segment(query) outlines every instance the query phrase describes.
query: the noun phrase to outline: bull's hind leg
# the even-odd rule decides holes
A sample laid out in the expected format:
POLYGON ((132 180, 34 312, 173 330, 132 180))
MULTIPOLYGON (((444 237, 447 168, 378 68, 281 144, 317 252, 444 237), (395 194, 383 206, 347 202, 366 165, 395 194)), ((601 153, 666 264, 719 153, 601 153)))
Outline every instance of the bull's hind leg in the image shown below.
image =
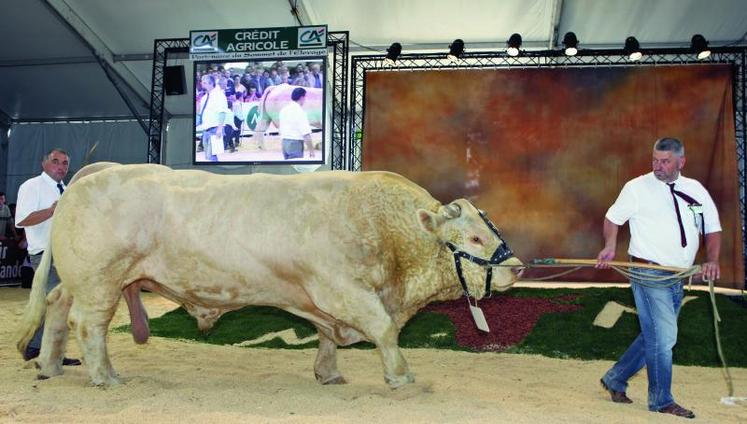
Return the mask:
POLYGON ((92 304, 85 302, 79 302, 77 298, 72 305, 69 321, 84 357, 85 365, 87 369, 92 383, 97 386, 106 386, 120 383, 109 359, 106 343, 107 330, 116 308, 116 302, 112 305, 92 304))
POLYGON ((346 384, 347 382, 340 373, 337 367, 337 360, 336 356, 337 350, 337 346, 335 342, 328 337, 317 326, 319 337, 319 348, 314 367, 315 377, 322 384, 346 384))
POLYGON ((72 298, 67 290, 65 290, 63 285, 59 285, 51 291, 47 298, 47 307, 40 354, 37 360, 40 371, 38 378, 43 379, 62 374, 63 372, 62 365, 68 334, 68 327, 67 320, 71 305, 72 298))

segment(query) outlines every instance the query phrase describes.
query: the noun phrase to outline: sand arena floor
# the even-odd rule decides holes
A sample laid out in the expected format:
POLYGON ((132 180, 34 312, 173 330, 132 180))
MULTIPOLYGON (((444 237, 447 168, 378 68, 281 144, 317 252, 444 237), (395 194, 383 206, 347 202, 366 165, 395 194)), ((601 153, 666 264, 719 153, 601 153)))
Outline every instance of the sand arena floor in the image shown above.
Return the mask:
MULTIPOLYGON (((352 349, 340 350, 338 364, 350 384, 337 386, 321 386, 314 380, 312 368, 316 350, 271 350, 208 345, 152 337, 144 346, 134 345, 129 334, 109 334, 110 357, 125 384, 105 389, 90 386, 84 367, 66 367, 65 375, 38 382, 33 364, 24 364, 14 347, 13 332, 30 291, 18 288, 1 288, 0 293, 0 319, 7 324, 0 328, 0 422, 143 423, 302 423, 313 422, 336 423, 465 423, 649 423, 686 422, 680 418, 647 412, 645 400, 646 380, 643 372, 632 380, 628 393, 635 403, 631 405, 613 404, 599 387, 598 379, 611 364, 607 361, 585 361, 552 359, 539 356, 487 353, 480 354, 422 349, 407 349, 403 352, 416 376, 417 383, 392 391, 385 385, 377 351, 352 349)), ((727 389, 719 368, 674 367, 674 395, 681 404, 695 411, 699 423, 747 423, 747 406, 725 406, 719 402, 727 389)), ((159 316, 176 305, 150 293, 142 294, 150 317, 159 316)), ((747 396, 747 369, 732 369, 737 396, 747 396)), ((119 324, 128 320, 123 302, 114 321, 119 324)), ((77 344, 71 339, 67 356, 79 356, 77 344)))

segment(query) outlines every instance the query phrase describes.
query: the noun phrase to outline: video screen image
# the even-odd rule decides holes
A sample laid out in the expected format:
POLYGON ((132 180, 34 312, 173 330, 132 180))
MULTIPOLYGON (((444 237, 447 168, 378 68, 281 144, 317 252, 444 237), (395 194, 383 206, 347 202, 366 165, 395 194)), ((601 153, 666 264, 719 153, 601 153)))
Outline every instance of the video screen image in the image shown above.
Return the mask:
POLYGON ((201 61, 194 63, 194 107, 193 156, 195 164, 322 164, 325 156, 325 115, 326 57, 257 61, 251 60, 235 62, 201 61))

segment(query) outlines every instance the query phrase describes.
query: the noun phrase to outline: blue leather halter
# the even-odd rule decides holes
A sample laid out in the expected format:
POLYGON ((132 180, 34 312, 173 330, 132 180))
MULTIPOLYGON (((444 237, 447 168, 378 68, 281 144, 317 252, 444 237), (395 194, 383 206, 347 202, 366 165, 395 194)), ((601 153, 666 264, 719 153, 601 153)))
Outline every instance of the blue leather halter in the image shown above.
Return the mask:
POLYGON ((457 274, 465 296, 470 297, 471 295, 464 279, 461 263, 462 258, 466 259, 480 266, 487 268, 485 284, 485 297, 491 297, 492 267, 500 264, 515 255, 509 247, 494 224, 488 219, 486 214, 482 210, 478 210, 480 216, 493 233, 503 242, 495 250, 490 259, 486 259, 474 256, 460 249, 451 242, 446 242, 447 247, 453 252, 454 260, 457 274))

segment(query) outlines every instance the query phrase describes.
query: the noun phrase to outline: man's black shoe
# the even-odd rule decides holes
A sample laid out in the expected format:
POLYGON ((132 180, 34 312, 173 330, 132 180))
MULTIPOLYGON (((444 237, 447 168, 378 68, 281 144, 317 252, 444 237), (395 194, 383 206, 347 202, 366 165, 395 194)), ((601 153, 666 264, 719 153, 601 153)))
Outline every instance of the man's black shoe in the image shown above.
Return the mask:
POLYGON ((611 389, 606 384, 603 379, 599 379, 602 386, 610 395, 611 400, 616 403, 622 403, 629 404, 634 402, 629 398, 628 398, 625 392, 618 392, 611 389))
POLYGON ((23 360, 28 361, 35 358, 39 356, 40 352, 40 349, 31 347, 27 347, 23 354, 23 360))
MULTIPOLYGON (((29 345, 26 349, 23 355, 24 361, 28 361, 35 358, 39 356, 40 352, 40 349, 31 347, 29 345)), ((81 365, 81 360, 74 358, 69 358, 65 357, 63 360, 63 366, 77 366, 81 365)))
POLYGON ((663 413, 670 414, 680 417, 682 417, 690 419, 695 418, 695 414, 690 410, 686 409, 682 407, 676 403, 673 403, 663 408, 658 410, 659 413, 663 413))
POLYGON ((80 360, 76 358, 69 358, 65 357, 64 359, 63 357, 63 366, 79 366, 82 364, 80 360))

